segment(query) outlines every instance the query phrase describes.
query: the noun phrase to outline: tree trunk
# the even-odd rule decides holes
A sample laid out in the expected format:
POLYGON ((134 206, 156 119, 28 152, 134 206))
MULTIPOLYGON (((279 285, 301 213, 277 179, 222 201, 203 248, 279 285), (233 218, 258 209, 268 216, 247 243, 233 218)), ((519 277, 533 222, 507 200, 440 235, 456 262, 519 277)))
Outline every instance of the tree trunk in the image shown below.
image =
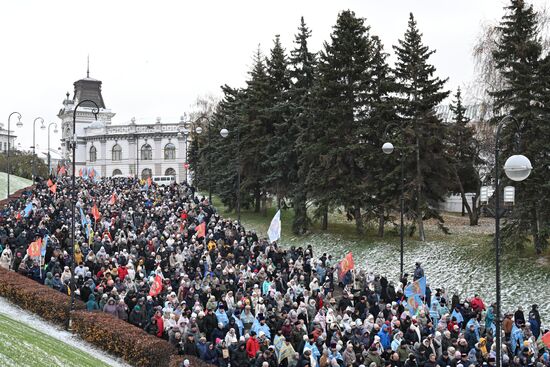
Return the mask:
POLYGON ((540 225, 539 216, 539 211, 538 206, 535 206, 535 208, 532 212, 533 217, 532 220, 531 226, 532 230, 531 230, 533 238, 534 245, 536 250, 536 252, 539 256, 542 253, 543 247, 542 243, 544 238, 540 233, 539 228, 540 230, 539 223, 540 225))
POLYGON ((323 230, 327 230, 328 228, 328 207, 324 207, 322 208, 323 212, 322 216, 321 229, 323 230))
POLYGON ((477 207, 477 202, 479 195, 477 192, 476 194, 472 199, 472 204, 471 209, 472 207, 472 213, 470 216, 470 226, 477 226, 479 223, 479 219, 480 211, 478 205, 477 207))
POLYGON ((255 213, 259 213, 260 212, 261 204, 261 197, 260 190, 258 189, 256 189, 254 193, 255 199, 255 207, 254 211, 255 213))
POLYGON ((262 215, 263 217, 267 217, 267 198, 264 191, 264 193, 262 195, 262 215))
POLYGON ((378 236, 382 238, 384 237, 385 223, 385 218, 384 213, 385 215, 385 210, 384 206, 380 206, 379 213, 379 219, 378 232, 378 236))
POLYGON ((361 235, 365 234, 364 233, 363 219, 361 213, 361 209, 359 205, 356 205, 354 209, 354 215, 356 224, 356 228, 357 234, 361 235))
POLYGON ((472 209, 467 201, 467 199, 464 188, 457 171, 455 167, 453 167, 453 172, 459 188, 462 200, 462 207, 465 208, 468 213, 469 218, 470 222, 470 226, 475 226, 478 222, 477 215, 472 209))
POLYGON ((422 177, 420 165, 420 144, 418 136, 416 138, 416 147, 417 181, 417 223, 420 241, 425 241, 425 233, 423 224, 422 201, 422 177))

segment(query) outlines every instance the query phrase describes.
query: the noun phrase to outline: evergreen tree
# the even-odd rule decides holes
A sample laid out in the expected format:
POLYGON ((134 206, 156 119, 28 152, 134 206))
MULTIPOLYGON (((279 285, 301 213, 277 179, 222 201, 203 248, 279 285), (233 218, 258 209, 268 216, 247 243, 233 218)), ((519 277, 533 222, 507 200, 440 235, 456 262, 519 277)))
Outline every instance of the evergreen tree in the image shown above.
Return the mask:
POLYGON ((372 73, 370 65, 372 44, 363 19, 357 18, 353 12, 348 10, 340 13, 330 38, 330 43, 325 42, 324 49, 321 53, 318 68, 318 81, 315 88, 315 124, 306 130, 312 135, 307 139, 317 139, 304 147, 307 170, 306 186, 319 207, 324 212, 331 206, 343 206, 356 221, 356 228, 359 233, 363 233, 363 223, 361 209, 366 200, 366 163, 364 159, 367 147, 364 141, 367 135, 367 109, 372 73))
MULTIPOLYGON (((495 100, 495 121, 499 121, 505 114, 510 114, 519 122, 520 126, 510 123, 503 129, 500 144, 500 149, 503 160, 519 151, 532 161, 533 171, 526 181, 513 183, 516 189, 515 206, 503 229, 503 238, 521 247, 527 240, 527 236, 531 235, 538 254, 547 247, 550 234, 550 184, 550 178, 548 148, 548 138, 550 134, 548 119, 550 115, 549 95, 548 58, 542 59, 542 47, 537 28, 537 15, 532 6, 527 4, 522 0, 511 0, 499 26, 500 38, 493 56, 497 68, 504 80, 504 87, 492 93, 495 100), (518 146, 515 140, 517 134, 521 138, 518 146)), ((508 181, 503 174, 501 187, 505 186, 508 181)))
POLYGON ((242 102, 244 92, 240 90, 224 85, 222 89, 224 96, 218 105, 209 125, 210 131, 205 131, 206 135, 210 133, 211 143, 209 148, 207 144, 202 144, 199 150, 200 157, 203 157, 200 164, 204 167, 210 165, 211 176, 213 192, 217 194, 225 205, 232 209, 236 208, 236 202, 238 189, 237 184, 237 170, 239 166, 239 148, 235 137, 242 114, 242 102), (223 127, 229 130, 230 135, 226 138, 221 138, 220 131, 223 127), (207 158, 211 159, 210 163, 207 158))
POLYGON ((446 81, 434 76, 436 68, 427 61, 434 52, 422 43, 422 35, 419 31, 414 17, 411 12, 405 36, 394 49, 397 56, 395 72, 398 93, 397 104, 400 117, 403 148, 407 150, 405 154, 406 170, 406 196, 409 202, 409 210, 416 221, 420 240, 425 240, 423 220, 432 217, 437 218, 442 226, 443 220, 437 210, 437 206, 448 191, 450 178, 450 171, 448 159, 445 153, 444 142, 446 135, 446 128, 435 114, 434 109, 440 102, 448 96, 449 92, 442 89, 446 81))
POLYGON ((379 37, 372 36, 372 56, 371 60, 372 76, 368 109, 369 111, 367 121, 368 130, 364 139, 368 146, 368 153, 365 157, 365 163, 368 171, 367 190, 370 194, 366 199, 366 211, 373 219, 378 217, 379 228, 378 232, 379 236, 383 236, 385 223, 389 209, 398 202, 399 178, 399 162, 393 157, 387 157, 381 154, 381 147, 386 140, 383 134, 388 124, 396 120, 395 105, 391 93, 395 92, 395 81, 392 75, 391 70, 386 60, 388 56, 379 37))
POLYGON ((467 124, 471 121, 465 115, 466 109, 462 104, 461 90, 458 88, 456 93, 454 102, 449 106, 454 115, 452 123, 449 130, 448 145, 448 154, 451 160, 451 167, 455 185, 450 188, 454 192, 459 192, 461 196, 463 206, 468 213, 471 226, 477 225, 479 217, 479 209, 477 206, 477 200, 481 182, 478 167, 483 162, 479 156, 479 152, 478 143, 475 138, 475 129, 467 124), (467 199, 466 195, 467 191, 477 193, 472 199, 471 206, 467 199))
POLYGON ((300 164, 304 145, 306 146, 310 143, 308 129, 314 122, 314 117, 312 105, 312 91, 315 79, 316 55, 308 50, 308 41, 311 33, 302 16, 300 26, 295 37, 295 48, 291 51, 290 64, 290 76, 293 81, 288 94, 289 108, 289 118, 292 122, 288 133, 295 138, 288 166, 289 174, 289 179, 293 184, 291 191, 294 213, 294 218, 292 226, 293 232, 297 234, 303 234, 308 230, 309 222, 307 214, 307 193, 305 183, 308 167, 300 164))
POLYGON ((263 203, 264 213, 266 208, 267 188, 264 184, 269 170, 266 160, 266 147, 274 132, 273 124, 269 117, 269 109, 272 105, 270 82, 267 72, 265 59, 258 48, 254 58, 254 64, 250 73, 250 78, 247 82, 247 87, 244 91, 244 97, 240 101, 239 129, 240 135, 240 144, 239 148, 242 174, 241 187, 241 192, 251 195, 243 202, 254 201, 255 211, 259 213, 261 204, 263 203))
POLYGON ((293 120, 289 118, 289 112, 288 93, 290 85, 290 79, 288 67, 288 62, 284 49, 281 44, 279 34, 274 41, 274 45, 267 63, 266 73, 267 73, 270 102, 265 112, 268 125, 271 129, 265 150, 263 163, 266 173, 263 183, 267 190, 277 195, 277 206, 281 207, 281 199, 287 196, 295 182, 294 170, 296 163, 295 148, 296 135, 293 135, 293 120))

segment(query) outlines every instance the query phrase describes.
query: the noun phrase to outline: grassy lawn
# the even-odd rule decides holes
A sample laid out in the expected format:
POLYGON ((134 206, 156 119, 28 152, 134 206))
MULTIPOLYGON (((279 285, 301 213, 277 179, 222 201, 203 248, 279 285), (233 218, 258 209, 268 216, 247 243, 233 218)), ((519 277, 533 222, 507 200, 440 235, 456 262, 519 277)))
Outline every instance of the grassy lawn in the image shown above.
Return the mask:
MULTIPOLYGON (((10 189, 11 193, 15 192, 20 189, 30 186, 32 181, 27 179, 22 178, 14 175, 10 175, 10 189)), ((0 172, 0 199, 3 199, 7 197, 7 174, 4 172, 0 172)))
POLYGON ((64 343, 22 323, 13 320, 0 313, 0 365, 6 367, 40 367, 65 366, 100 367, 108 365, 86 353, 76 348, 64 343))
MULTIPOLYGON (((314 221, 307 235, 299 236, 292 233, 292 222, 295 214, 291 208, 281 212, 282 237, 281 243, 299 246, 321 238, 326 241, 341 242, 353 242, 354 244, 366 246, 381 242, 398 244, 400 240, 398 228, 391 223, 386 225, 384 238, 379 237, 377 231, 377 224, 365 224, 365 234, 361 236, 356 233, 355 222, 348 221, 343 213, 329 213, 328 231, 320 230, 320 221, 314 221)), ((488 227, 488 222, 493 223, 491 218, 483 218, 479 227, 472 227, 461 224, 467 222, 467 216, 461 218, 460 214, 450 213, 444 215, 446 221, 452 234, 446 235, 433 224, 427 222, 425 225, 427 240, 432 241, 452 241, 458 244, 469 244, 473 242, 484 245, 490 245, 492 241, 492 227, 488 227)), ((251 210, 241 209, 241 220, 245 227, 256 230, 260 237, 266 237, 270 222, 276 211, 276 207, 268 207, 266 217, 259 213, 255 213, 251 210)), ((215 195, 212 201, 224 217, 236 218, 236 213, 227 209, 215 195)), ((416 233, 411 237, 406 236, 405 241, 410 244, 420 244, 416 233)))

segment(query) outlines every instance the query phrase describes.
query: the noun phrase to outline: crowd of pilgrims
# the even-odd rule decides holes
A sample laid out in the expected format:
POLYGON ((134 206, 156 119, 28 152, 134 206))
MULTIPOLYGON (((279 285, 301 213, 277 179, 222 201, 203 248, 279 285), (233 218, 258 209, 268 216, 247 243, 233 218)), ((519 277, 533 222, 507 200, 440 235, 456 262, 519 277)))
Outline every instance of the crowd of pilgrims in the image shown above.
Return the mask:
MULTIPOLYGON (((50 287, 66 293, 71 286, 90 311, 102 310, 173 344, 181 355, 191 355, 217 366, 300 367, 355 366, 378 367, 495 366, 495 305, 486 304, 478 295, 449 295, 444 288, 427 289, 423 307, 413 313, 404 304, 403 290, 407 283, 424 275, 419 263, 411 276, 405 275, 398 283, 357 268, 353 277, 337 278, 336 259, 329 254, 316 254, 312 246, 283 248, 260 237, 253 231, 246 231, 240 223, 222 218, 206 198, 198 196, 194 188, 184 183, 160 186, 130 178, 77 180, 76 227, 75 246, 71 246, 72 201, 70 178, 57 178, 55 194, 44 181, 0 209, 0 266, 25 275, 50 287), (47 237, 45 256, 37 258, 27 255, 28 244, 47 237), (159 275, 162 280, 162 290, 156 295, 149 290, 159 275), (198 226, 205 221, 205 235, 197 238, 198 226), (32 212, 23 211, 32 202, 32 212), (80 208, 87 218, 80 218, 80 208), (76 283, 72 282, 73 266, 76 283)), ((530 310, 503 314, 503 366, 550 366, 547 349, 541 341, 542 327, 537 305, 530 310)))

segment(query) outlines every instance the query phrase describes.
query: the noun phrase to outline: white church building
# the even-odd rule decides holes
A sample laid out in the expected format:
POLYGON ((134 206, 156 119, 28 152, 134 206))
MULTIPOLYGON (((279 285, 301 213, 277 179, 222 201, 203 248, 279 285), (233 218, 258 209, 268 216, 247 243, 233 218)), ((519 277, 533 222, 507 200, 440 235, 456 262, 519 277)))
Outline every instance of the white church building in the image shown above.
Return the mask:
POLYGON ((186 166, 186 148, 184 131, 185 125, 183 121, 165 123, 159 118, 147 124, 136 124, 135 119, 127 124, 115 124, 111 121, 115 115, 104 103, 101 90, 102 82, 92 78, 88 74, 86 78, 74 82, 74 94, 71 100, 68 92, 58 116, 61 120, 62 132, 61 144, 62 155, 66 162, 72 162, 72 151, 70 146, 74 109, 81 100, 93 100, 99 107, 99 113, 96 120, 93 113, 95 106, 91 103, 84 103, 78 107, 76 115, 76 174, 82 169, 94 169, 97 175, 103 177, 109 177, 117 175, 136 176, 136 171, 140 178, 151 176, 175 176, 176 181, 184 181, 187 172, 186 166))

